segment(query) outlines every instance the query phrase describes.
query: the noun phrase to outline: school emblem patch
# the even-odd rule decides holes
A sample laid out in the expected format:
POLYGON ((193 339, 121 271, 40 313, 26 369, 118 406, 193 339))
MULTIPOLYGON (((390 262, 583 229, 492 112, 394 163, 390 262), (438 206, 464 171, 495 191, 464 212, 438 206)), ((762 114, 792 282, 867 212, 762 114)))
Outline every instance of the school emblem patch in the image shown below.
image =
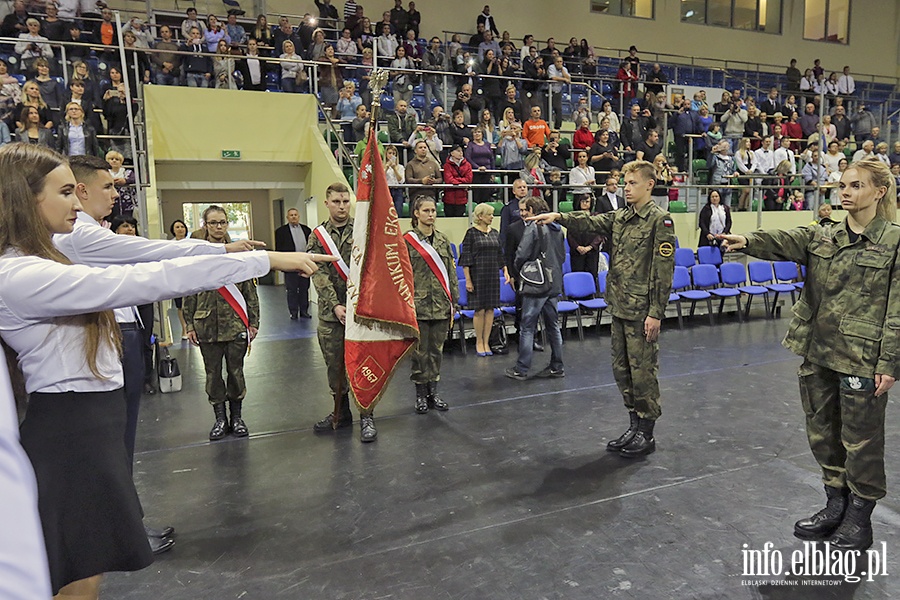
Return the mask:
POLYGON ((662 242, 659 246, 658 251, 660 256, 667 258, 673 256, 674 252, 674 248, 672 243, 668 242, 662 242))

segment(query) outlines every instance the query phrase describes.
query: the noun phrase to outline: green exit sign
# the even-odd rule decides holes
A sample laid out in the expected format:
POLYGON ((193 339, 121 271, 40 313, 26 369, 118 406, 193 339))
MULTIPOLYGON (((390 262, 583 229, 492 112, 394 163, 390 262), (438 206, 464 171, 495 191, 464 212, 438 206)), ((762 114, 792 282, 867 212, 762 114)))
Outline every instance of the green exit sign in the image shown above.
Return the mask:
POLYGON ((241 150, 222 150, 221 155, 222 159, 241 160, 241 150))

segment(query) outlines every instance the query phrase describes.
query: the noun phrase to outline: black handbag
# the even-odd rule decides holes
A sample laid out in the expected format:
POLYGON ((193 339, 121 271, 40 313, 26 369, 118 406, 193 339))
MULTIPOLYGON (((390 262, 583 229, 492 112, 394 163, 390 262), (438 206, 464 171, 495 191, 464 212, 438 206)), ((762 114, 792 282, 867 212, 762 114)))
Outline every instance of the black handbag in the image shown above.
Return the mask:
POLYGON ((170 356, 167 347, 161 347, 161 355, 158 364, 158 375, 160 392, 165 393, 172 393, 181 391, 182 387, 182 378, 179 366, 176 358, 170 356))
POLYGON ((494 318, 494 319, 489 337, 489 346, 492 352, 496 354, 506 354, 508 351, 508 338, 506 328, 506 324, 502 316, 499 316, 494 318))
POLYGON ((544 263, 546 257, 545 250, 544 231, 541 225, 535 224, 538 229, 538 242, 534 257, 522 265, 519 275, 519 291, 522 295, 539 297, 548 295, 551 287, 551 276, 544 263))

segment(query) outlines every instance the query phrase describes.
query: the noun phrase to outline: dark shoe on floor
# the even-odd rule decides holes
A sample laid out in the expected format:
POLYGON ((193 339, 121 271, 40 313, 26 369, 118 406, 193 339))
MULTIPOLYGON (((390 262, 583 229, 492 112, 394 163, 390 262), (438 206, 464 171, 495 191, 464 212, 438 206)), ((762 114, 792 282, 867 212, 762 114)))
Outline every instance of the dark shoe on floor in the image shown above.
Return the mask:
POLYGON ((155 537, 148 537, 148 542, 154 555, 162 554, 170 550, 174 546, 175 542, 172 538, 164 538, 160 539, 155 537))
POLYGON ((534 343, 533 341, 533 351, 539 352, 543 352, 544 350, 544 345, 539 342, 535 341, 534 343))
POLYGON ((428 386, 424 383, 415 383, 416 398, 415 401, 415 412, 419 414, 424 414, 428 412, 428 386))
POLYGON ((449 405, 439 396, 437 391, 438 383, 437 381, 433 381, 427 384, 428 388, 427 400, 429 408, 433 408, 439 411, 445 411, 449 410, 449 405))
POLYGON ((213 405, 216 421, 209 433, 209 440, 213 441, 221 439, 230 432, 230 427, 227 419, 226 408, 224 402, 213 405))
POLYGON ((522 381, 527 380, 528 378, 527 374, 519 371, 514 367, 510 367, 505 370, 505 375, 510 378, 522 381))
POLYGON ((360 442, 366 443, 375 441, 377 436, 377 431, 374 424, 374 418, 371 414, 366 416, 361 416, 360 421, 360 442))
POLYGON ((154 387, 151 383, 148 382, 144 384, 144 393, 148 395, 153 395, 157 392, 156 391, 154 387))
POLYGON ((540 378, 561 378, 565 377, 565 373, 563 368, 553 369, 549 366, 548 366, 534 376, 540 378))
POLYGON ((335 429, 333 425, 333 413, 329 413, 325 418, 315 423, 313 428, 315 432, 319 433, 326 432, 330 432, 336 429, 351 427, 353 420, 351 415, 347 415, 340 418, 335 429))
POLYGON ((607 443, 607 450, 610 451, 617 452, 630 443, 637 431, 639 422, 639 418, 636 412, 630 410, 629 415, 630 423, 628 429, 618 438, 607 443))
POLYGON ((797 521, 794 527, 794 536, 803 540, 824 540, 830 537, 842 523, 847 506, 848 488, 836 488, 824 485, 827 499, 825 507, 810 517, 797 521))
POLYGON ((850 492, 847 503, 847 507, 842 522, 829 540, 832 547, 845 551, 865 551, 873 545, 873 534, 871 522, 871 514, 876 505, 876 501, 863 499, 850 492))
POLYGON ((241 412, 242 402, 230 402, 231 415, 230 424, 232 432, 235 437, 246 437, 249 435, 249 431, 244 421, 243 421, 241 412))
POLYGON ((310 319, 312 318, 310 313, 306 312, 301 312, 299 316, 304 319, 310 319))
POLYGON ((296 314, 290 314, 290 319, 292 320, 296 320, 298 319, 298 315, 296 314))
POLYGON ((145 525, 144 528, 146 534, 148 538, 155 538, 160 539, 170 537, 176 532, 173 527, 168 526, 161 529, 156 529, 149 527, 145 525))
POLYGON ((655 421, 641 418, 638 425, 638 430, 630 442, 620 450, 620 455, 627 458, 635 458, 648 455, 654 452, 656 448, 655 440, 653 436, 655 421))

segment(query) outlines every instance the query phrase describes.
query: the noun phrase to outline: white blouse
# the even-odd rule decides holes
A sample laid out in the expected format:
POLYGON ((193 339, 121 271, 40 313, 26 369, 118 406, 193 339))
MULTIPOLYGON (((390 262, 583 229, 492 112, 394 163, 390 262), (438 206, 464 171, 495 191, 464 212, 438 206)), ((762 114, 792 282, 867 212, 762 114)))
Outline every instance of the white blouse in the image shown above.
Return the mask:
MULTIPOLYGON (((226 250, 223 244, 214 244, 201 239, 186 238, 187 244, 174 246, 166 240, 152 240, 137 236, 117 235, 108 229, 101 227, 97 221, 84 212, 79 212, 72 233, 53 235, 54 245, 74 263, 95 267, 143 263, 189 256, 225 254, 226 250)), ((116 309, 116 321, 122 323, 130 323, 135 321, 135 312, 132 307, 116 309)))
POLYGON ((9 251, 0 258, 0 336, 16 353, 25 378, 26 391, 47 393, 112 391, 123 386, 123 373, 119 355, 109 344, 101 344, 97 357, 97 367, 104 379, 97 379, 89 370, 83 348, 85 328, 68 318, 93 312, 150 303, 178 296, 185 296, 265 275, 270 269, 268 254, 264 252, 250 252, 211 256, 188 257, 134 265, 97 268, 80 265, 66 265, 33 256, 21 256, 15 251, 9 251))
MULTIPOLYGON (((588 184, 593 185, 595 182, 595 169, 590 166, 583 168, 576 165, 569 173, 569 184, 573 186, 588 184)), ((591 191, 589 187, 573 187, 570 191, 574 194, 589 194, 591 191)))

